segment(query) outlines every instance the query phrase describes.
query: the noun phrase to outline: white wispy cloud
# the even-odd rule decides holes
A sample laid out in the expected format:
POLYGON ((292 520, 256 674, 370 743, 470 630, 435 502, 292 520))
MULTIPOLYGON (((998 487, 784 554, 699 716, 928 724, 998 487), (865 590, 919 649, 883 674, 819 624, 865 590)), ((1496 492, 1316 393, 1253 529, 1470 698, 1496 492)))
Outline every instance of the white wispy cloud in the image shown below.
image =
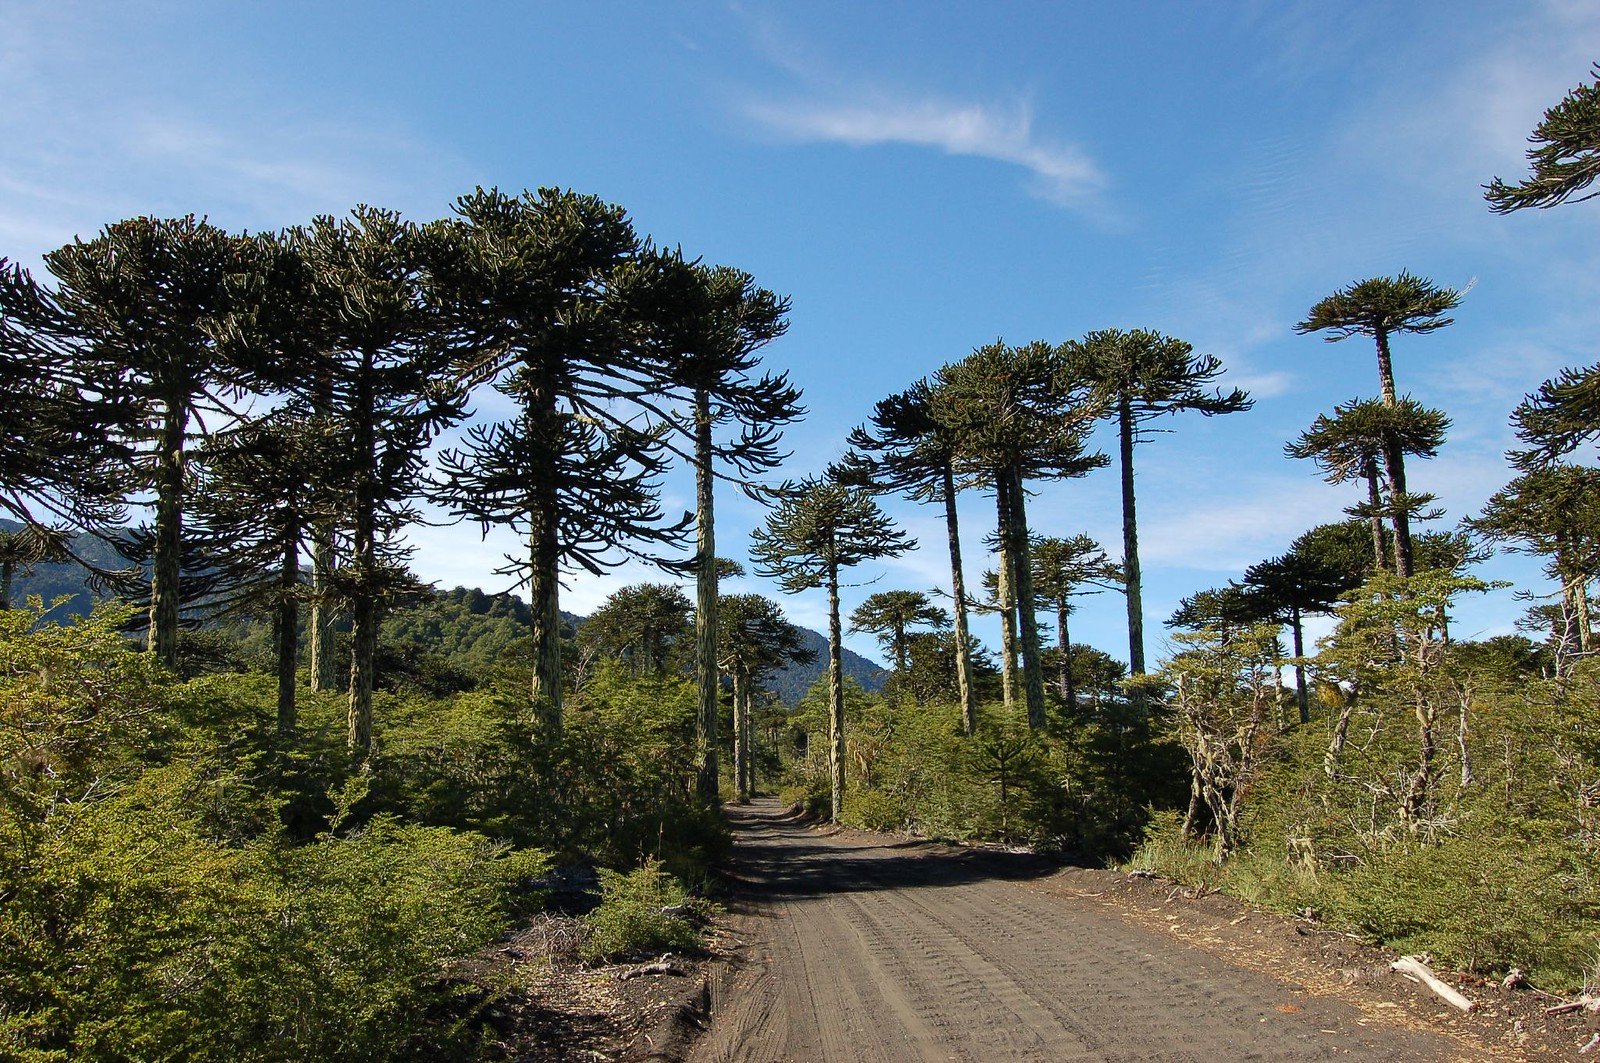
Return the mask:
POLYGON ((1104 190, 1108 182, 1102 170, 1082 147, 1045 138, 1035 130, 1032 108, 1024 102, 1007 107, 932 99, 904 99, 881 93, 846 102, 803 100, 751 102, 745 109, 748 116, 774 130, 799 139, 863 146, 897 144, 936 149, 950 155, 984 158, 1020 167, 1031 176, 1030 188, 1036 195, 1062 206, 1081 206, 1104 190))

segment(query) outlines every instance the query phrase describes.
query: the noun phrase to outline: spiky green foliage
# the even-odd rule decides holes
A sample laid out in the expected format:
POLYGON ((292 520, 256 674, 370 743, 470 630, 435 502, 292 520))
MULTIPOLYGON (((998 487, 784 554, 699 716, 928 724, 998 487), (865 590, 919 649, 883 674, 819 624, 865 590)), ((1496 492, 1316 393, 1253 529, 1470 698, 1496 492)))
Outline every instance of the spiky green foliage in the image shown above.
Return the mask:
POLYGON ((585 653, 596 653, 628 662, 636 674, 662 673, 675 663, 681 664, 691 627, 692 604, 681 588, 673 585, 645 583, 626 586, 613 593, 586 620, 579 632, 579 646, 585 653))
POLYGON ((1596 193, 1581 194, 1600 174, 1600 63, 1591 71, 1598 77, 1594 83, 1581 83, 1547 111, 1527 139, 1532 146, 1526 151, 1532 174, 1515 186, 1495 177, 1485 189, 1485 196, 1494 212, 1502 214, 1527 207, 1547 208, 1570 201, 1579 202, 1592 198, 1596 193))
POLYGON ((882 512, 865 489, 848 486, 828 477, 811 477, 790 488, 762 526, 754 532, 751 553, 758 574, 777 579, 787 594, 826 587, 829 605, 830 772, 832 783, 832 819, 838 823, 844 800, 844 705, 839 584, 840 570, 867 561, 900 555, 915 546, 882 512))
POLYGON ((947 611, 931 602, 927 594, 917 591, 893 590, 873 593, 853 611, 850 618, 851 631, 873 633, 896 666, 897 672, 904 673, 907 668, 907 634, 915 627, 948 628, 951 621, 947 611))

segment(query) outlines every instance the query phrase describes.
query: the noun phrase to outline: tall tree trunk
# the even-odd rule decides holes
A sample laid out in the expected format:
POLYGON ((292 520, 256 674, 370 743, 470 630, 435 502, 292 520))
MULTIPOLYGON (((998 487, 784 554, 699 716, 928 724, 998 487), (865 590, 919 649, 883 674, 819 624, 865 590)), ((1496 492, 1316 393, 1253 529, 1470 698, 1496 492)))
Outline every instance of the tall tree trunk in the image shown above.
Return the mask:
POLYGON ((831 821, 840 823, 844 798, 845 738, 844 702, 842 663, 842 641, 837 564, 830 561, 828 575, 829 613, 829 680, 830 702, 829 727, 829 758, 831 785, 831 821))
POLYGON ((1006 530, 1008 521, 1008 492, 1002 478, 997 477, 995 483, 997 514, 997 605, 1000 611, 1002 638, 1002 689, 1004 706, 1008 711, 1015 705, 1018 682, 1018 636, 1016 622, 1015 564, 1006 530))
MULTIPOLYGON (((695 393, 695 461, 697 517, 696 564, 696 670, 699 700, 697 727, 697 793, 705 801, 715 801, 718 795, 718 739, 719 671, 717 662, 718 628, 718 580, 715 545, 714 506, 714 479, 712 475, 712 420, 708 393, 701 389, 695 393)), ((740 700, 736 692, 736 711, 740 700)))
POLYGON ((182 502, 185 459, 184 443, 186 403, 170 396, 166 401, 156 460, 156 511, 148 637, 148 647, 161 663, 169 667, 176 667, 179 622, 182 522, 182 502))
POLYGON ((17 566, 15 560, 7 559, 0 566, 0 610, 10 610, 12 601, 12 593, 15 570, 17 566))
POLYGON ((562 695, 558 560, 554 513, 537 506, 530 514, 530 597, 533 650, 533 664, 530 693, 542 725, 554 736, 561 734, 563 710, 562 695))
POLYGON ((284 545, 278 590, 279 596, 276 611, 275 635, 277 656, 277 731, 280 736, 289 737, 294 733, 297 721, 296 694, 298 655, 298 601, 295 593, 299 583, 299 552, 295 537, 290 535, 284 545))
POLYGON ((376 581, 376 521, 375 480, 379 469, 371 384, 372 364, 368 353, 359 382, 356 407, 365 419, 357 428, 357 446, 363 465, 356 479, 353 510, 353 532, 351 566, 354 571, 354 592, 352 596, 352 653, 348 708, 348 744, 356 759, 363 762, 370 752, 372 739, 372 704, 377 636, 376 581))
POLYGON ((959 535, 953 468, 947 462, 943 471, 943 491, 949 551, 951 561, 958 695, 961 707, 963 733, 970 737, 976 730, 976 693, 971 672, 971 642, 968 625, 968 613, 959 535))
POLYGON ((1075 708, 1075 696, 1068 624, 1069 604, 1065 596, 1057 596, 1056 603, 1058 666, 1058 687, 1062 698, 1069 711, 1075 708))
POLYGON ((742 804, 748 803, 750 796, 749 776, 750 762, 748 715, 748 680, 741 666, 736 665, 731 671, 734 739, 734 771, 737 803, 742 804))
MULTIPOLYGON (((1403 450, 1397 435, 1386 431, 1384 438, 1384 454, 1391 487, 1391 519, 1395 536, 1395 568, 1398 575, 1409 578, 1413 573, 1412 546, 1405 496, 1407 492, 1403 450)), ((1398 405, 1387 330, 1380 327, 1375 332, 1382 398, 1385 405, 1392 408, 1398 405)))
MULTIPOLYGON (((540 451, 540 468, 529 470, 529 480, 530 605, 532 614, 533 664, 530 693, 542 725, 553 737, 562 734, 563 700, 561 658, 561 622, 559 606, 559 502, 556 491, 557 457, 548 446, 540 451)), ((525 430, 529 439, 559 440, 559 416, 553 382, 546 380, 530 389, 524 399, 524 418, 529 422, 525 430)))
POLYGON ((1381 572, 1391 568, 1387 561, 1384 540, 1382 515, 1383 509, 1382 495, 1379 484, 1379 473, 1376 460, 1369 458, 1364 467, 1364 474, 1368 488, 1369 523, 1373 545, 1374 572, 1381 572))
POLYGON ((338 681, 338 668, 333 627, 335 608, 331 599, 335 559, 332 527, 325 523, 315 531, 312 549, 312 601, 309 613, 309 657, 310 689, 314 692, 333 689, 338 681))
POLYGON ((1296 685, 1296 695, 1301 725, 1310 723, 1308 694, 1303 665, 1300 659, 1304 656, 1302 616, 1298 605, 1292 605, 1290 616, 1291 627, 1296 664, 1294 665, 1296 685))
POLYGON ((1031 547, 1028 534, 1025 494, 1020 474, 1014 470, 1008 470, 1005 475, 1008 483, 1008 521, 1004 534, 1010 537, 1012 562, 1016 584, 1016 596, 1020 630, 1024 693, 1029 727, 1036 730, 1046 726, 1044 688, 1031 565, 1031 547))
MULTIPOLYGON (((1125 395, 1119 399, 1118 414, 1119 448, 1121 471, 1125 590, 1128 622, 1131 678, 1144 675, 1146 669, 1143 628, 1141 574, 1138 553, 1133 457, 1135 423, 1130 399, 1125 395)), ((1132 697, 1135 709, 1144 710, 1145 696, 1137 687, 1132 697)))

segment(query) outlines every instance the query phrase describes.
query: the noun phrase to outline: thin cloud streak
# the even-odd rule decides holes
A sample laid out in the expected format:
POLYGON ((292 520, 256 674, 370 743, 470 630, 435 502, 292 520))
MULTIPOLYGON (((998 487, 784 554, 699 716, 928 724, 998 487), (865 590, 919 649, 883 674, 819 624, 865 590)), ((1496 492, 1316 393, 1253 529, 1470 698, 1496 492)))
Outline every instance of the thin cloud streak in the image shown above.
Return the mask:
POLYGON ((1034 134, 1032 110, 1023 104, 1006 111, 974 103, 954 103, 934 100, 910 101, 881 97, 869 103, 830 104, 804 101, 781 103, 759 102, 748 105, 745 112, 758 122, 799 139, 865 146, 896 144, 935 148, 950 155, 984 158, 1021 167, 1032 175, 1035 193, 1061 206, 1079 205, 1104 190, 1108 182, 1103 172, 1086 153, 1074 145, 1050 143, 1034 134))

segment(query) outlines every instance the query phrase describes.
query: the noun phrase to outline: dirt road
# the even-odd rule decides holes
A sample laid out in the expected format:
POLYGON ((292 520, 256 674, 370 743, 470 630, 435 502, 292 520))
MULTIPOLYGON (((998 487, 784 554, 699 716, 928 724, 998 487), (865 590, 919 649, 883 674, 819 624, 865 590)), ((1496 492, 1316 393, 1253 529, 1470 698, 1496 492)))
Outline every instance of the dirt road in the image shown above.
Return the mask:
POLYGON ((689 1057, 696 1061, 899 1061, 904 1060, 1195 1061, 1351 1059, 1443 1060, 1488 1058, 1436 1034, 1392 1025, 1334 997, 1257 973, 1122 917, 1102 903, 1037 887, 1053 869, 1032 857, 955 851, 942 846, 850 832, 824 833, 794 820, 770 800, 733 812, 736 829, 734 920, 744 956, 715 994, 712 1023, 689 1057))

